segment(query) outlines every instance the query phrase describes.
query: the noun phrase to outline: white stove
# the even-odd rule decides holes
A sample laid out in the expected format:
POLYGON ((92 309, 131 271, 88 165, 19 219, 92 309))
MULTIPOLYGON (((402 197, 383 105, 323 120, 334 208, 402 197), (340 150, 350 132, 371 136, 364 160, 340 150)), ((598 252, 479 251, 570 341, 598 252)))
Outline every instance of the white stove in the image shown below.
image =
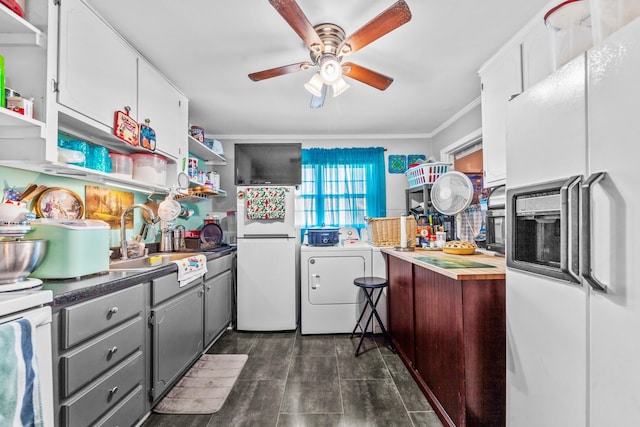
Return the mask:
MULTIPOLYGON (((51 309, 49 305, 53 300, 53 293, 48 290, 32 290, 30 291, 8 292, 0 293, 0 325, 24 319, 29 321, 33 329, 33 347, 37 362, 35 369, 37 370, 40 387, 43 426, 54 426, 53 391, 52 360, 51 327, 51 309)), ((0 379, 3 383, 7 380, 0 375, 0 379)))

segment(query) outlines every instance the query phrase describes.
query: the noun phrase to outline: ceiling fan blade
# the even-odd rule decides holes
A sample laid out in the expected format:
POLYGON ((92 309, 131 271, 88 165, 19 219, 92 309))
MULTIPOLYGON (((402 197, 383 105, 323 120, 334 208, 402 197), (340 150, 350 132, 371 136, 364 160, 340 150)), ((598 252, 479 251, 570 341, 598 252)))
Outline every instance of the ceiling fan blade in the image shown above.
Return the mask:
POLYGON ((313 65, 311 62, 306 61, 302 62, 288 65, 265 70, 249 74, 248 76, 251 80, 255 81, 259 81, 283 75, 305 70, 313 65))
POLYGON ((322 89, 321 96, 317 96, 313 95, 311 99, 310 106, 310 108, 315 109, 323 107, 326 97, 328 89, 328 85, 324 84, 322 89))
POLYGON ((303 41, 310 50, 316 52, 320 52, 324 46, 323 42, 306 16, 295 0, 269 0, 270 4, 276 9, 303 41))
POLYGON ((393 78, 381 74, 361 66, 348 62, 347 62, 342 65, 343 71, 343 75, 359 81, 382 91, 388 88, 393 81, 393 78))
POLYGON ((363 26, 344 40, 340 45, 338 49, 339 55, 348 55, 357 51, 395 29, 408 22, 411 18, 411 13, 407 4, 404 0, 400 0, 363 26))

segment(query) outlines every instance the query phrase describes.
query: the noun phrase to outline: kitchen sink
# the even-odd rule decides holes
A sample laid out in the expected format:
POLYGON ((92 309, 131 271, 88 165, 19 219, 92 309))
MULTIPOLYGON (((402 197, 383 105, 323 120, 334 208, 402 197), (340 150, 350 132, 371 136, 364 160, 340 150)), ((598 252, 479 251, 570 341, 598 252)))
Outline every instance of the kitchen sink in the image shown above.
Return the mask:
POLYGON ((110 262, 109 271, 119 271, 123 270, 136 271, 148 271, 171 262, 199 254, 194 252, 184 253, 186 252, 178 252, 174 253, 155 253, 143 257, 124 260, 114 260, 110 262), (149 261, 155 257, 161 257, 161 262, 155 261, 152 266, 149 261))

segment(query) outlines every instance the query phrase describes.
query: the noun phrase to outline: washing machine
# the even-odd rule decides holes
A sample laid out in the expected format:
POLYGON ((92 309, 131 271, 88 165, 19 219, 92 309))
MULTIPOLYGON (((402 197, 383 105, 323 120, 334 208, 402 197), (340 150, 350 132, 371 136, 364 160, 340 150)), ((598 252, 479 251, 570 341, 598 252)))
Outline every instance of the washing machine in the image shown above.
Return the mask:
MULTIPOLYGON (((302 334, 318 334, 351 333, 365 304, 364 293, 352 283, 355 278, 370 275, 385 277, 386 269, 382 253, 368 243, 354 239, 347 239, 334 246, 316 246, 302 245, 300 249, 300 268, 301 276, 300 305, 301 309, 300 330, 302 334)), ((378 305, 378 310, 386 323, 386 299, 384 294, 378 305)))

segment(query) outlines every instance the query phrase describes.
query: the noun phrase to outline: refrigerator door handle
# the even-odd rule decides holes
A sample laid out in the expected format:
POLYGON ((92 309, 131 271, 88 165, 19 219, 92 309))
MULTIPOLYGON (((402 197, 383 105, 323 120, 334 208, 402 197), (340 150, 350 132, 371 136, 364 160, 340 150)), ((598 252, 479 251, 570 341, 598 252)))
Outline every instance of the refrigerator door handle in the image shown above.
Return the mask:
POLYGON ((582 216, 581 225, 582 229, 580 246, 581 266, 581 274, 593 290, 607 293, 607 286, 599 281, 596 277, 593 276, 591 262, 591 190, 598 182, 606 177, 606 172, 599 172, 591 175, 585 182, 582 187, 582 195, 581 199, 582 205, 582 216))
POLYGON ((561 202, 560 228, 562 231, 561 240, 560 263, 560 269, 565 273, 571 276, 577 283, 581 283, 578 270, 579 266, 579 204, 581 176, 573 176, 563 184, 560 190, 561 202))

